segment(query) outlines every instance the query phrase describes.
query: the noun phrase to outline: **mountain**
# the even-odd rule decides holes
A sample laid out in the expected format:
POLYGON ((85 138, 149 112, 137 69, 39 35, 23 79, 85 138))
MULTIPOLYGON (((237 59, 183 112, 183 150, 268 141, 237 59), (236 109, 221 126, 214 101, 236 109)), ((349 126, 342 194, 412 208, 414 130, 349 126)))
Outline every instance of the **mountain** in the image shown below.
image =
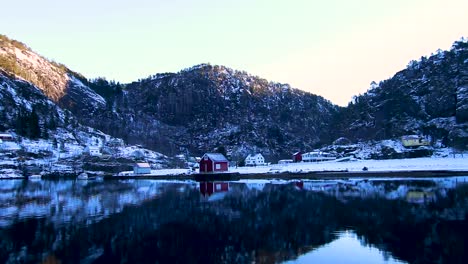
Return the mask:
POLYGON ((111 139, 110 137, 89 127, 82 126, 69 110, 64 110, 58 106, 52 101, 39 89, 31 83, 16 77, 0 69, 0 131, 10 130, 21 136, 31 139, 54 139, 57 141, 71 143, 78 145, 85 145, 91 142, 94 137, 111 139))
POLYGON ((90 86, 96 91, 101 91, 108 103, 106 110, 90 114, 82 110, 90 107, 82 106, 72 110, 85 123, 115 136, 125 138, 128 142, 140 144, 172 154, 185 151, 199 155, 217 148, 233 155, 243 156, 253 151, 260 151, 270 156, 281 157, 288 157, 292 151, 312 148, 321 142, 327 136, 326 130, 332 117, 337 112, 337 107, 321 97, 292 88, 288 85, 270 82, 243 72, 233 70, 223 66, 213 66, 206 63, 174 73, 158 74, 142 80, 128 84, 124 87, 101 80, 95 80, 90 86))
POLYGON ((62 66, 47 60, 33 52, 23 44, 8 39, 0 34, 0 132, 8 131, 13 134, 16 142, 3 142, 0 146, 3 150, 7 149, 22 150, 14 153, 1 152, 0 178, 21 174, 18 161, 26 161, 32 158, 48 163, 52 160, 64 162, 69 158, 84 158, 81 163, 70 164, 77 169, 101 171, 105 169, 121 168, 123 163, 128 169, 136 152, 141 153, 156 166, 168 166, 169 159, 159 153, 151 152, 140 147, 124 146, 121 139, 111 137, 103 132, 82 124, 78 118, 69 110, 65 108, 74 106, 75 95, 80 93, 80 102, 86 101, 93 112, 105 106, 106 101, 91 89, 82 83, 81 79, 86 80, 62 66), (104 154, 112 154, 120 159, 116 162, 107 158, 106 164, 99 167, 100 163, 92 159, 82 156, 85 147, 91 145, 99 145, 104 154), (5 174, 5 165, 7 169, 5 174))
POLYGON ((356 96, 352 102, 346 107, 341 109, 337 115, 330 130, 336 138, 344 136, 353 141, 395 138, 407 134, 418 134, 430 136, 435 141, 462 149, 468 149, 468 40, 462 39, 455 42, 449 51, 439 50, 428 58, 424 57, 417 61, 411 61, 405 69, 395 74, 392 78, 377 83, 373 82, 370 89, 366 93, 356 96))
MULTIPOLYGON (((0 118, 0 130, 14 130, 20 135, 29 138, 48 138, 50 134, 55 134, 57 129, 76 135, 81 132, 90 131, 94 129, 82 125, 78 119, 68 109, 74 104, 70 98, 79 90, 81 101, 88 99, 89 104, 95 109, 105 106, 105 100, 88 87, 84 85, 81 80, 88 82, 85 78, 73 72, 64 66, 48 60, 34 52, 24 44, 0 35, 0 107, 1 111, 0 118)), ((106 136, 99 132, 102 137, 106 136)))
MULTIPOLYGON (((37 54, 23 44, 0 35, 0 68, 4 70, 2 75, 5 83, 13 82, 18 86, 34 86, 30 93, 37 94, 37 88, 50 99, 50 103, 62 109, 73 122, 97 129, 112 136, 122 138, 130 144, 138 144, 170 155, 181 154, 199 155, 209 151, 219 151, 231 155, 232 160, 239 160, 252 152, 261 152, 270 160, 288 157, 295 151, 309 151, 321 145, 331 144, 335 139, 345 137, 354 142, 361 141, 391 139, 407 134, 421 134, 431 136, 434 141, 467 150, 468 128, 468 60, 467 41, 463 39, 454 43, 451 50, 438 52, 430 57, 410 62, 408 67, 389 79, 378 83, 374 82, 366 93, 359 95, 346 107, 340 107, 319 96, 292 88, 286 84, 274 83, 247 73, 216 65, 202 64, 173 73, 158 74, 127 84, 121 84, 101 78, 90 80, 58 63, 52 62, 37 54)), ((47 117, 52 111, 40 113, 41 125, 56 119, 47 117)), ((31 119, 32 107, 28 109, 26 118, 31 119)), ((15 128, 11 121, 3 129, 15 128)), ((24 94, 25 103, 29 100, 24 94)))
POLYGON ((116 137, 120 137, 133 144, 141 144, 149 148, 173 155, 183 152, 189 152, 199 156, 208 151, 216 150, 239 156, 243 156, 253 151, 262 151, 266 156, 287 157, 294 151, 313 148, 322 142, 328 133, 324 133, 338 107, 321 97, 292 88, 286 84, 273 83, 249 74, 224 67, 205 64, 195 66, 177 73, 158 74, 146 79, 124 85, 100 78, 90 81, 62 65, 48 60, 35 53, 23 43, 0 36, 0 67, 40 88, 45 94, 59 106, 70 111, 80 123, 90 126, 116 137))

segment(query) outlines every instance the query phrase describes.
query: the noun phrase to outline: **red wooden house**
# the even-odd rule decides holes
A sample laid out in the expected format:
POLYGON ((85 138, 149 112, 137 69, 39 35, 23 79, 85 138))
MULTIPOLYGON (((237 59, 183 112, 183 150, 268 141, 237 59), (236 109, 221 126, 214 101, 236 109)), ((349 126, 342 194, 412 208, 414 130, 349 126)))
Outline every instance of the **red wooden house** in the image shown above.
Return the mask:
POLYGON ((199 172, 202 173, 223 172, 229 171, 228 170, 229 162, 222 153, 206 153, 201 159, 199 163, 200 164, 199 168, 199 172))
POLYGON ((294 153, 292 157, 293 162, 301 162, 302 160, 302 154, 299 150, 299 152, 294 153))

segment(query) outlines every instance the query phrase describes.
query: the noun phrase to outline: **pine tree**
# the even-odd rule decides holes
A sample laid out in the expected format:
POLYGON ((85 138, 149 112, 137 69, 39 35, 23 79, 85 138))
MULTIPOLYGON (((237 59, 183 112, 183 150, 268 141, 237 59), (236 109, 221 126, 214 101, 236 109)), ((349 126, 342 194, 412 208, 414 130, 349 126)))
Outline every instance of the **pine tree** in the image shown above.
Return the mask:
POLYGON ((39 123, 39 118, 38 116, 35 108, 34 107, 28 119, 28 125, 27 129, 28 133, 27 133, 29 137, 35 139, 40 137, 41 135, 41 129, 39 123))

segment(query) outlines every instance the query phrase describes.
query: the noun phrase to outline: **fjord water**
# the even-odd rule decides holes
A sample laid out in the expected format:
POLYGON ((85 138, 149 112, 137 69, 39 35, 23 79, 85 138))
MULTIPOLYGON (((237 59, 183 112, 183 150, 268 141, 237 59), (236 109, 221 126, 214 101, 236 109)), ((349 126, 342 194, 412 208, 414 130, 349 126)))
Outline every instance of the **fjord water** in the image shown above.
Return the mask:
POLYGON ((468 263, 468 176, 436 179, 389 179, 385 180, 293 181, 185 182, 145 180, 107 181, 45 181, 4 180, 0 182, 0 263, 283 263, 468 263))

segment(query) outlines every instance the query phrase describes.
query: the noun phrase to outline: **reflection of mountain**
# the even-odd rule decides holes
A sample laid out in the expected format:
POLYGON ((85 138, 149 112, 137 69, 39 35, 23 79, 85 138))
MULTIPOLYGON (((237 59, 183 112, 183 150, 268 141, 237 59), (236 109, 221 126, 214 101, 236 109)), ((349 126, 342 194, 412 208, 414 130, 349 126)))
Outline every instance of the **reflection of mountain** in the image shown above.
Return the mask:
POLYGON ((146 200, 152 199, 162 192, 164 186, 156 181, 118 182, 117 181, 104 184, 99 182, 87 181, 62 181, 58 182, 54 181, 3 181, 0 187, 0 191, 3 195, 0 196, 0 227, 6 227, 19 220, 31 218, 46 218, 55 225, 60 226, 71 222, 78 223, 84 222, 89 223, 100 221, 104 218, 122 211, 125 206, 141 204, 146 200))
MULTIPOLYGON (((296 183, 286 184, 265 184, 261 191, 249 188, 245 183, 229 183, 229 195, 215 203, 207 203, 200 199, 200 189, 178 183, 161 183, 156 199, 149 199, 139 205, 124 207, 122 211, 85 226, 71 223, 57 229, 42 218, 30 218, 17 221, 7 228, 0 229, 0 262, 22 261, 27 257, 29 262, 41 262, 46 254, 67 263, 76 263, 82 261, 98 263, 156 263, 275 263, 296 258, 337 238, 335 231, 351 228, 362 242, 390 253, 396 258, 413 263, 424 263, 438 261, 445 263, 466 263, 468 259, 468 239, 464 234, 468 233, 468 186, 462 185, 450 190, 445 184, 443 191, 437 191, 439 184, 421 181, 416 184, 390 181, 386 183, 370 183, 385 193, 391 193, 404 185, 406 189, 433 188, 437 196, 437 200, 425 205, 407 203, 404 196, 399 199, 390 199, 386 196, 372 195, 367 196, 353 195, 346 188, 336 189, 351 196, 335 196, 325 192, 307 191, 307 181, 302 190, 296 187, 296 183)), ((113 185, 113 182, 103 182, 100 188, 103 193, 107 184, 113 185)), ((140 184, 136 181, 125 183, 131 186, 140 184)), ((2 195, 12 193, 4 190, 2 195)), ((69 194, 75 193, 71 187, 69 194)))
POLYGON ((423 203, 427 203, 432 201, 441 196, 446 196, 446 190, 460 184, 459 180, 465 181, 468 180, 466 177, 455 178, 423 180, 406 180, 402 179, 384 180, 362 180, 340 181, 307 181, 303 182, 303 188, 310 191, 319 192, 336 197, 340 200, 345 201, 354 197, 367 198, 373 198, 377 197, 394 200, 397 199, 405 199, 410 202, 423 203))
POLYGON ((332 242, 315 249, 314 250, 299 257, 295 260, 286 262, 285 264, 293 264, 316 263, 325 264, 348 263, 372 264, 383 263, 388 264, 399 263, 403 262, 396 260, 390 256, 389 257, 387 252, 383 252, 375 247, 370 247, 366 245, 362 245, 362 243, 353 231, 341 231, 337 232, 338 238, 332 242))

